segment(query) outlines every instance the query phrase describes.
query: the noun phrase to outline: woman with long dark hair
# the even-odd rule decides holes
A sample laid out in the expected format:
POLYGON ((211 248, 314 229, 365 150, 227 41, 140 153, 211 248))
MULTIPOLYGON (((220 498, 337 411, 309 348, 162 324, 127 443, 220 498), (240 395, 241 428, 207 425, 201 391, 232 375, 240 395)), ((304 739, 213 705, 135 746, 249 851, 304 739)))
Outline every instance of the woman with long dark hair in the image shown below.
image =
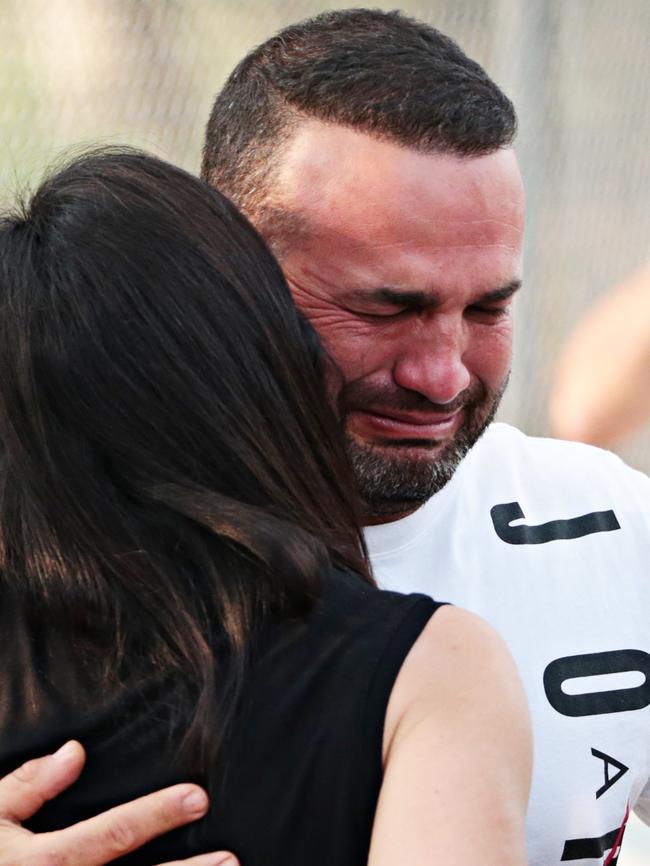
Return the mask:
POLYGON ((45 181, 26 206, 0 224, 0 636, 3 652, 0 680, 0 773, 74 735, 88 748, 88 766, 80 782, 37 814, 31 827, 52 830, 165 784, 188 779, 207 785, 213 804, 205 820, 148 846, 123 862, 148 864, 219 847, 235 850, 244 866, 386 863, 522 864, 527 782, 527 728, 516 674, 498 639, 474 618, 421 597, 379 592, 373 587, 360 530, 358 502, 336 415, 337 376, 312 329, 298 314, 278 266, 253 228, 223 197, 180 170, 142 154, 124 151, 88 154, 45 181))

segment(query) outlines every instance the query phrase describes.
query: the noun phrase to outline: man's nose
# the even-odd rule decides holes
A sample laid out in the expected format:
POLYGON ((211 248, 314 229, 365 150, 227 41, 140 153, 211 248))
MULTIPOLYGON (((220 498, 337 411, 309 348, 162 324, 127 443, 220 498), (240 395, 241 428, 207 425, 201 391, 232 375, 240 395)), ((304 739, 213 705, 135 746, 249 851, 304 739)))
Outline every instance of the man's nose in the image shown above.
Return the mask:
POLYGON ((406 339, 403 349, 396 361, 393 370, 393 379, 398 386, 417 392, 433 403, 444 404, 452 401, 469 386, 471 379, 470 372, 465 364, 463 356, 466 348, 462 323, 449 323, 444 327, 422 329, 419 333, 410 335, 410 339, 406 339))

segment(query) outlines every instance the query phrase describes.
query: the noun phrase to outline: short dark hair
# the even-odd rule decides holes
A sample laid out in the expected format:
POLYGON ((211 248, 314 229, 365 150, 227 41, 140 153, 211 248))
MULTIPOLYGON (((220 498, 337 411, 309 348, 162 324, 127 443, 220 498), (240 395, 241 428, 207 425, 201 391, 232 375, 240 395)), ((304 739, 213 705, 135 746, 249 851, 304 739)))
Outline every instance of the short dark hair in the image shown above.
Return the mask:
MULTIPOLYGON (((249 644, 264 615, 303 614, 318 594, 320 577, 333 561, 369 576, 358 520, 357 496, 336 412, 327 399, 323 358, 316 333, 297 311, 280 268, 253 227, 222 195, 178 168, 137 152, 107 151, 79 158, 44 182, 22 211, 0 218, 0 590, 4 622, 14 609, 38 612, 38 628, 68 630, 78 652, 71 666, 89 663, 90 705, 119 690, 125 675, 144 682, 154 672, 176 684, 166 711, 187 731, 186 743, 196 758, 215 752, 234 712, 249 644), (214 725, 214 691, 219 693, 220 724, 214 725)), ((24 681, 32 683, 34 653, 28 652, 24 681)))
POLYGON ((227 193, 260 227, 259 210, 263 209, 278 152, 302 119, 313 118, 345 126, 422 151, 473 156, 487 154, 512 143, 516 130, 516 115, 512 104, 476 61, 470 60, 452 40, 429 25, 395 12, 360 9, 327 12, 288 27, 249 53, 235 69, 216 98, 206 130, 202 169, 203 179, 227 193))

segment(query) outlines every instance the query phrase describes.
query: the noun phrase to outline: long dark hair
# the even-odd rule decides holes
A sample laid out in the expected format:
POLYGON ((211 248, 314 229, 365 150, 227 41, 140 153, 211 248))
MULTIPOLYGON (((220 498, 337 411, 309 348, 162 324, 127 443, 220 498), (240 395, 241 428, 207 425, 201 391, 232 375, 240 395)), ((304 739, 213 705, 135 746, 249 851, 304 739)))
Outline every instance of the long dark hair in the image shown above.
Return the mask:
POLYGON ((171 680, 185 733, 183 744, 199 761, 217 753, 238 701, 252 638, 265 618, 303 616, 318 593, 321 577, 332 562, 351 568, 370 580, 359 524, 357 501, 336 415, 327 401, 322 353, 316 335, 295 308, 280 269, 256 231, 223 196, 181 170, 137 151, 98 151, 77 159, 46 180, 20 212, 3 218, 0 231, 0 593, 45 622, 70 628, 98 700, 148 671, 171 680))

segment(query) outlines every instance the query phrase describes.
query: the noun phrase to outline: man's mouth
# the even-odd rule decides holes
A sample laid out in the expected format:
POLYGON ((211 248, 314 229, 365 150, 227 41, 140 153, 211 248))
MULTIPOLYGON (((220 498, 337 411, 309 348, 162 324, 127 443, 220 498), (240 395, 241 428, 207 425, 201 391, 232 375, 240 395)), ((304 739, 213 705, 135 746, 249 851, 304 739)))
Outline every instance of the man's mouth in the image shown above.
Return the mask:
POLYGON ((428 443, 446 440, 455 433, 460 424, 462 408, 447 414, 439 414, 420 412, 410 412, 373 407, 372 409, 351 411, 348 416, 348 428, 350 432, 366 439, 421 440, 428 443))

